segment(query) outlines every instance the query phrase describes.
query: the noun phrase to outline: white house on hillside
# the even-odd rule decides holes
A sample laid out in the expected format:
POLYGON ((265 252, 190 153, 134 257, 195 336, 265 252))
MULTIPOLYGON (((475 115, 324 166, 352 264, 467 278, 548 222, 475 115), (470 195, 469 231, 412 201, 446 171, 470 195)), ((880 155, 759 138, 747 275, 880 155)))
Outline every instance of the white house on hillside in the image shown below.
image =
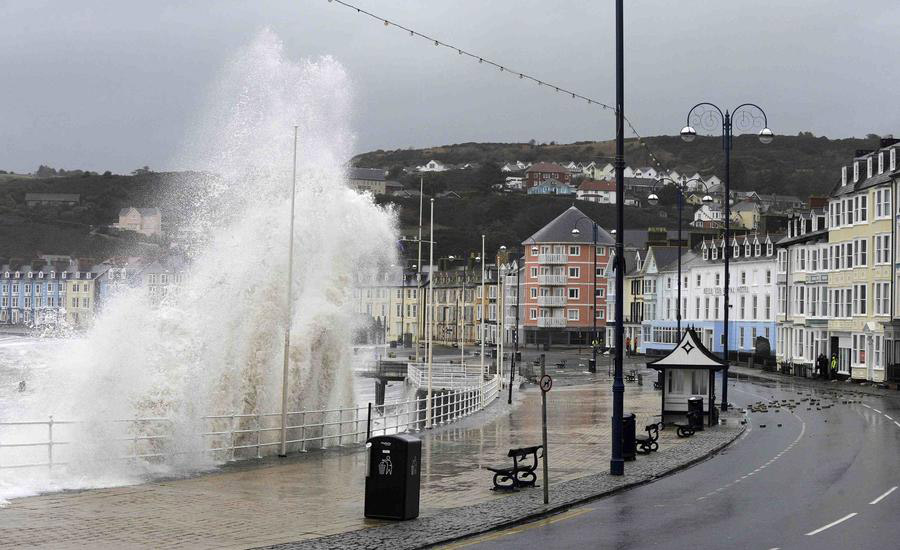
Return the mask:
POLYGON ((422 172, 441 172, 449 170, 445 165, 435 160, 431 160, 423 166, 417 166, 417 171, 422 172))

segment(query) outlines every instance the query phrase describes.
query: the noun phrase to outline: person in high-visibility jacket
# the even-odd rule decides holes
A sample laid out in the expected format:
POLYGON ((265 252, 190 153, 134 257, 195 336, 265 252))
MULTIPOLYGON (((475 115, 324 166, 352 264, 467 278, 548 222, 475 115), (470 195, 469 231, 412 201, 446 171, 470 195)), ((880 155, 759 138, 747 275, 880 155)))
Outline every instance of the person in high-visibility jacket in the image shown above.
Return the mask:
POLYGON ((830 374, 829 379, 834 379, 837 371, 837 355, 833 354, 831 359, 830 368, 830 374))

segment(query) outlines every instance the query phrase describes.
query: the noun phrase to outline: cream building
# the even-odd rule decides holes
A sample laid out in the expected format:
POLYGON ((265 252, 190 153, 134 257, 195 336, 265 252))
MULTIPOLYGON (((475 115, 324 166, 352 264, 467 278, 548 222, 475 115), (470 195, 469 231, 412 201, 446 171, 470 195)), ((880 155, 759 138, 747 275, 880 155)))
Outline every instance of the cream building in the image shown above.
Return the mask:
POLYGON ((144 208, 128 207, 120 210, 118 223, 112 224, 115 228, 137 232, 148 236, 161 235, 161 215, 158 208, 144 208))
POLYGON ((838 356, 838 372, 858 380, 885 381, 885 324, 890 324, 892 317, 891 282, 893 278, 893 228, 894 218, 892 200, 896 184, 896 166, 890 167, 878 162, 880 153, 859 154, 850 165, 842 168, 841 181, 829 198, 829 238, 825 259, 828 272, 829 350, 838 356))

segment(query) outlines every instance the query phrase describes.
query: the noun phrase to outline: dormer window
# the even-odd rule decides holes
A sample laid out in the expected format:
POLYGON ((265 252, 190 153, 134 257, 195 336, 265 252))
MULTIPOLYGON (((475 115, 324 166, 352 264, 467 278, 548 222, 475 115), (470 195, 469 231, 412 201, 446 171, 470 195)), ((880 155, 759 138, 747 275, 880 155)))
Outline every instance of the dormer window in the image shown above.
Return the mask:
POLYGON ((713 248, 712 251, 712 258, 713 260, 717 260, 718 258, 718 248, 713 248))
POLYGON ((896 168, 896 156, 897 148, 893 148, 890 150, 889 159, 889 170, 893 172, 896 168))
POLYGON ((33 277, 33 272, 29 271, 27 274, 27 278, 30 279, 34 278, 33 277))
POLYGON ((50 273, 50 277, 51 279, 55 279, 56 278, 56 274, 55 271, 51 271, 50 273))
POLYGON ((867 178, 868 178, 872 177, 873 159, 872 157, 868 157, 866 163, 867 161, 867 178))
POLYGON ((20 272, 16 271, 14 275, 15 280, 20 278, 20 272))
POLYGON ((736 244, 734 244, 732 248, 733 248, 733 258, 738 258, 739 256, 739 246, 736 244))
POLYGON ((43 279, 44 277, 44 273, 39 271, 38 276, 39 279, 43 279))
POLYGON ((841 185, 843 186, 847 184, 847 167, 845 166, 843 167, 842 168, 842 172, 841 185))
POLYGON ((704 244, 703 249, 703 256, 704 260, 708 260, 709 258, 709 251, 704 244))
POLYGON ((754 244, 754 256, 759 257, 761 254, 761 246, 758 242, 754 244))
POLYGON ((854 161, 853 166, 853 182, 857 182, 859 178, 859 163, 858 161, 854 161))
POLYGON ((751 255, 751 247, 749 243, 746 243, 744 247, 744 256, 746 257, 750 257, 751 255))
POLYGON ((767 242, 767 246, 766 253, 767 256, 772 256, 773 254, 773 245, 771 242, 767 242))
POLYGON ((883 151, 878 153, 878 172, 879 174, 883 173, 884 169, 884 153, 883 151))
POLYGON ((8 279, 10 277, 10 273, 9 272, 5 272, 4 274, 4 278, 8 279))
POLYGON ((67 271, 63 271, 65 272, 62 272, 62 279, 67 279, 67 275, 68 275, 67 271))

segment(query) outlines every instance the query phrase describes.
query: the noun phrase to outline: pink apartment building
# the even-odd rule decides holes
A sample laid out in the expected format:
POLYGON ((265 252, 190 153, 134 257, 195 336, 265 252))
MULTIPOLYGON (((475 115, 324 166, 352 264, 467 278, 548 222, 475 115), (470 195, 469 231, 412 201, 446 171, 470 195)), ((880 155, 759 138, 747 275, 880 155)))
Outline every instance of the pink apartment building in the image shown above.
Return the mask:
POLYGON ((605 330, 606 290, 607 280, 605 272, 609 256, 614 250, 614 239, 607 231, 598 226, 596 251, 593 242, 593 221, 576 207, 572 206, 522 243, 525 253, 523 312, 524 343, 533 344, 590 344, 593 324, 592 315, 596 315, 597 338, 603 346, 605 330), (596 310, 592 301, 596 280, 596 310), (575 227, 579 232, 573 234, 575 227))

